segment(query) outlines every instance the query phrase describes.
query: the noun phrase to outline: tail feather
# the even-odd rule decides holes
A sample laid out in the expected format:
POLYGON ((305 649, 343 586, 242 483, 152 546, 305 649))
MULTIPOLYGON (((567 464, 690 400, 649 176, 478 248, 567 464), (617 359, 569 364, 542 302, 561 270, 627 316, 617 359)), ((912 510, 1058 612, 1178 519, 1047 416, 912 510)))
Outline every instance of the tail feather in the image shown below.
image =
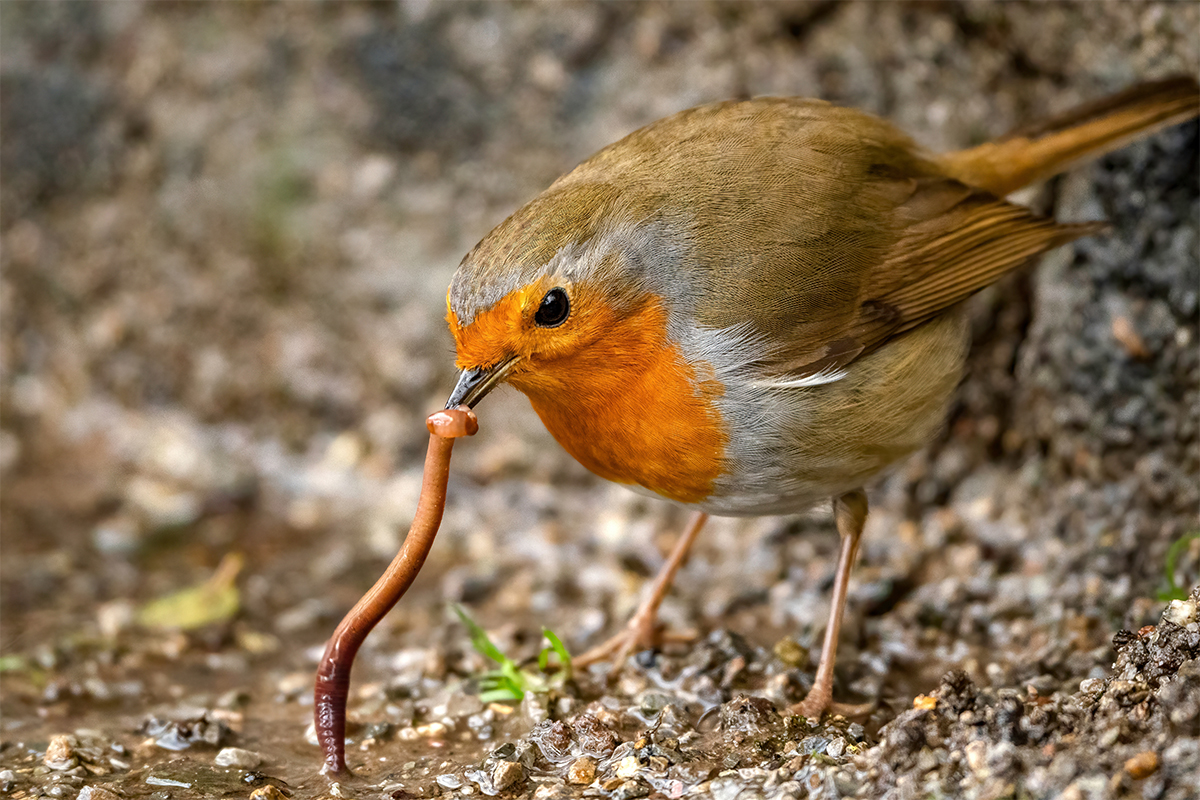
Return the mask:
POLYGON ((1100 156, 1161 128, 1185 121, 1200 114, 1200 85, 1192 76, 1179 76, 1132 87, 1118 94, 1083 106, 1035 125, 1019 129, 998 140, 977 147, 944 155, 939 159, 949 174, 964 183, 981 188, 1002 197, 1027 185, 1054 176, 1080 160, 1100 156))

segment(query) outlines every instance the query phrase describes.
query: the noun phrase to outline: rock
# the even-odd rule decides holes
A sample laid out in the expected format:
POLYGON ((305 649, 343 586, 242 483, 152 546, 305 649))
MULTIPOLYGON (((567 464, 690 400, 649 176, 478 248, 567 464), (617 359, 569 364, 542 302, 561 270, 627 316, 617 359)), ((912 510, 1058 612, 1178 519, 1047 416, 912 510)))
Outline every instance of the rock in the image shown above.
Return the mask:
POLYGON ((213 761, 217 766, 228 767, 234 767, 247 770, 256 768, 263 763, 263 757, 258 753, 245 749, 233 747, 225 747, 217 753, 213 761))
POLYGON ((762 698, 744 696, 738 697, 721 707, 720 718, 722 729, 727 732, 740 732, 752 734, 763 734, 780 721, 778 713, 770 702, 762 698))
POLYGON ((1153 751, 1145 751, 1134 756, 1125 761, 1124 765, 1124 769, 1132 778, 1140 780, 1154 773, 1159 768, 1159 759, 1157 754, 1153 751))
POLYGON ((77 796, 77 800, 120 800, 120 796, 105 788, 99 787, 83 787, 77 796))
POLYGON ((594 759, 584 756, 573 761, 568 769, 567 778, 569 783, 579 785, 587 785, 592 783, 595 779, 597 763, 594 759))
POLYGON ((436 776, 435 781, 442 789, 454 790, 459 789, 463 784, 462 779, 456 775, 452 774, 444 774, 436 776))
POLYGON ((1191 597, 1183 600, 1172 600, 1163 615, 1163 619, 1181 627, 1186 627, 1190 624, 1196 622, 1200 605, 1195 598, 1191 597))
POLYGON ((585 754, 602 758, 609 756, 615 749, 619 741, 616 735, 610 730, 596 717, 590 714, 584 713, 577 716, 572 722, 573 734, 581 749, 585 754))
POLYGON ((288 800, 288 797, 277 787, 273 785, 268 785, 257 788, 250 794, 250 800, 288 800))
POLYGON ((78 765, 79 761, 74 752, 74 747, 71 737, 64 735, 56 735, 50 740, 42 762, 49 768, 56 771, 67 771, 78 765))
POLYGON ((791 637, 784 637, 774 644, 773 652, 786 666, 802 670, 807 669, 811 661, 810 652, 791 637))
POLYGON ((629 755, 622 759, 617 766, 616 771, 617 778, 630 778, 636 775, 640 771, 641 765, 636 755, 629 755))
POLYGON ((525 772, 523 766, 516 762, 503 761, 497 764, 492 774, 492 780, 495 787, 498 791, 503 791, 518 784, 525 779, 525 772))
POLYGON ((552 722, 547 720, 535 725, 530 735, 530 740, 541 752, 544 757, 551 762, 558 763, 566 759, 571 743, 571 729, 566 723, 559 721, 552 722))

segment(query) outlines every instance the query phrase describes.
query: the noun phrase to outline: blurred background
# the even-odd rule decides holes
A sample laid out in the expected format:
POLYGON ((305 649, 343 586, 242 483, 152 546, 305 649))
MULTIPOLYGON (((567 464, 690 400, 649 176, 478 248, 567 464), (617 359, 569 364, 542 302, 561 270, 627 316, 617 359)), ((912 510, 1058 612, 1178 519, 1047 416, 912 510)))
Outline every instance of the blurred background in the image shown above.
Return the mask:
MULTIPOLYGON (((672 3, 272 2, 216 3, 8 1, 0 4, 0 528, 5 739, 33 736, 115 708, 134 717, 154 703, 242 687, 258 700, 286 699, 288 725, 301 725, 313 651, 392 556, 414 510, 426 437, 422 420, 454 386, 453 347, 443 321, 445 289, 461 255, 509 213, 596 149, 657 118, 706 101, 765 94, 816 96, 886 116, 932 150, 960 148, 1139 81, 1200 69, 1200 6, 1191 3, 723 2, 672 3), (234 593, 197 620, 178 608, 148 612, 153 600, 213 579, 234 593)), ((1200 506, 1197 127, 1191 122, 1020 198, 1067 220, 1110 218, 1113 232, 1067 247, 974 300, 971 370, 942 439, 872 489, 873 513, 851 602, 843 680, 865 693, 915 691, 952 664, 983 680, 1021 682, 1029 671, 1075 680, 1111 660, 1111 633, 1155 621, 1171 584, 1198 581, 1195 545, 1165 571, 1167 547, 1196 526, 1200 506)), ((480 406, 481 434, 457 447, 446 524, 421 581, 368 647, 389 653, 462 632, 444 621, 444 600, 461 601, 517 645, 548 623, 576 650, 617 628, 686 514, 594 479, 550 440, 520 395, 508 390, 480 406)), ((802 519, 716 520, 663 612, 672 625, 796 637, 805 647, 819 643, 836 539, 825 508, 802 519)))

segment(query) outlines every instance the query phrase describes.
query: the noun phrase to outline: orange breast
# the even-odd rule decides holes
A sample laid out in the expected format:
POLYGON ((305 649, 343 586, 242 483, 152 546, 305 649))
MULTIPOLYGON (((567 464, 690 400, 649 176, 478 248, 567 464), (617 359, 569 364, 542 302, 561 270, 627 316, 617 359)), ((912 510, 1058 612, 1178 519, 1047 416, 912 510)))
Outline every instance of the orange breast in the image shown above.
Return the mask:
MULTIPOLYGON (((526 369, 512 373, 509 382, 528 396, 535 410, 557 441, 588 469, 609 480, 639 485, 680 502, 697 502, 711 495, 714 480, 722 474, 728 432, 714 401, 725 392, 707 364, 690 364, 667 337, 666 312, 658 299, 649 295, 632 314, 608 311, 604 335, 575 353, 543 363, 533 360, 526 369)), ((598 308, 591 313, 607 313, 598 308)))

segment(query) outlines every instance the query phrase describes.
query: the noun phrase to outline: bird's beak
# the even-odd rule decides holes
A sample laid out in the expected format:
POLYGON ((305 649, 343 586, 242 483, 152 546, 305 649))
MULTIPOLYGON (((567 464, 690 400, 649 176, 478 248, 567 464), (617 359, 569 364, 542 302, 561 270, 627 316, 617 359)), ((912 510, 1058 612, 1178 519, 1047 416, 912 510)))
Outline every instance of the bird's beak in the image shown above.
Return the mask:
POLYGON ((448 400, 445 407, 449 409, 464 405, 472 408, 495 387, 502 383, 508 374, 518 361, 519 356, 514 356, 490 367, 478 367, 461 371, 457 383, 448 400))

